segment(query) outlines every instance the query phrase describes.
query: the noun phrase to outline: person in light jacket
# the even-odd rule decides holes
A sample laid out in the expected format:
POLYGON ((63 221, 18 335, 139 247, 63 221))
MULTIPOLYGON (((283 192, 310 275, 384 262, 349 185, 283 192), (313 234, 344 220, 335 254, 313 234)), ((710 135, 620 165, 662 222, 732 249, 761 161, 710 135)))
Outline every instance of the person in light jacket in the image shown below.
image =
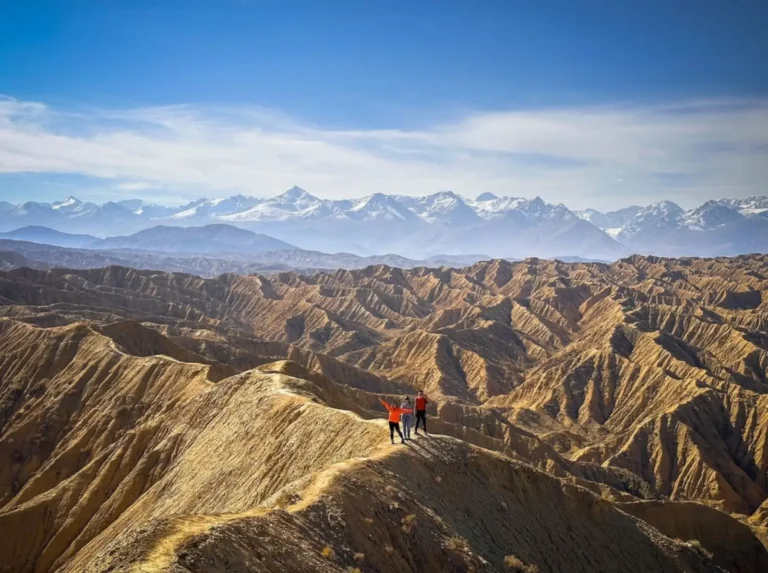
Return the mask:
POLYGON ((413 407, 409 397, 405 397, 404 401, 401 404, 401 410, 409 412, 407 413, 403 413, 401 417, 404 440, 410 440, 410 430, 412 425, 413 417, 411 413, 413 407))

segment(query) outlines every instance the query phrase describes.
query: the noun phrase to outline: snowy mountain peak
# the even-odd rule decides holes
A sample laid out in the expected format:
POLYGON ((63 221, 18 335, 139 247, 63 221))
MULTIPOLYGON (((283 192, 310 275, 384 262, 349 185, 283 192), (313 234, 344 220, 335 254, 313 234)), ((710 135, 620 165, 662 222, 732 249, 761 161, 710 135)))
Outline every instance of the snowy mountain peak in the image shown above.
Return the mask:
POLYGON ((615 236, 627 222, 641 211, 641 207, 637 206, 631 206, 613 211, 603 212, 589 208, 579 211, 574 212, 575 215, 584 220, 589 222, 608 233, 610 236, 615 236))
POLYGON ((38 213, 43 213, 51 209, 51 204, 43 203, 32 201, 28 201, 17 205, 13 210, 12 213, 18 216, 34 215, 38 213))
POLYGON ((768 195, 764 196, 753 196, 741 199, 729 199, 725 198, 717 201, 719 203, 738 210, 743 215, 764 215, 768 214, 768 195))
POLYGON ((722 205, 716 200, 709 200, 692 210, 691 212, 697 212, 695 211, 703 212, 715 210, 718 210, 724 207, 729 208, 722 205))
POLYGON ((68 216, 81 216, 95 212, 99 209, 99 206, 93 203, 87 202, 85 203, 70 195, 61 201, 55 202, 50 205, 51 209, 60 214, 68 216))
POLYGON ((212 199, 203 198, 176 206, 154 205, 140 199, 128 199, 100 204, 81 201, 71 196, 54 203, 27 202, 17 205, 0 202, 0 231, 17 229, 31 223, 55 229, 106 236, 123 230, 132 232, 160 224, 185 226, 228 222, 243 227, 267 223, 288 238, 301 237, 312 248, 333 244, 332 249, 385 248, 395 251, 429 247, 437 241, 457 252, 484 252, 496 256, 513 256, 517 254, 582 255, 608 259, 623 249, 635 252, 668 253, 674 256, 689 254, 734 254, 759 250, 768 252, 768 197, 710 200, 688 212, 672 201, 660 201, 642 208, 635 206, 603 213, 594 209, 572 212, 565 205, 549 203, 541 197, 527 198, 481 193, 474 199, 464 198, 452 191, 443 191, 424 196, 407 196, 376 193, 365 197, 340 200, 323 200, 294 185, 277 196, 266 199, 240 194, 212 199))
POLYGON ((181 207, 176 213, 172 215, 172 218, 177 219, 183 219, 195 217, 201 215, 202 211, 201 207, 210 204, 208 199, 203 198, 192 202, 191 202, 181 207))
POLYGON ((109 201, 100 206, 99 209, 102 211, 109 212, 109 211, 122 214, 131 213, 131 211, 127 209, 123 206, 113 201, 109 201))
POLYGON ((700 206, 686 213, 682 224, 689 229, 694 230, 708 230, 717 228, 741 220, 744 216, 740 214, 737 210, 724 205, 717 201, 712 200, 706 202, 700 206))
POLYGON ((520 207, 525 210, 532 213, 540 212, 546 209, 547 205, 540 196, 536 196, 535 198, 521 203, 520 207))
POLYGON ((588 209, 574 211, 575 214, 581 218, 588 221, 597 216, 604 214, 599 211, 591 208, 586 208, 588 209))
POLYGON ((239 194, 230 197, 215 199, 209 202, 217 214, 233 213, 248 209, 262 202, 261 200, 254 197, 239 194))
MULTIPOLYGON (((189 205, 182 207, 171 207, 159 205, 139 199, 118 200, 117 204, 132 212, 137 215, 152 219, 172 216, 176 213, 189 207, 189 205)), ((199 200, 194 203, 198 204, 204 200, 199 200)))
POLYGON ((545 220, 558 218, 566 220, 575 217, 563 204, 555 205, 546 203, 541 197, 537 196, 532 200, 521 199, 517 199, 513 209, 523 213, 528 219, 538 222, 545 220))
POLYGON ((684 210, 680 206, 673 202, 668 200, 663 200, 651 204, 641 210, 637 215, 647 215, 651 214, 656 215, 676 216, 684 213, 684 210))
POLYGON ((304 211, 308 209, 317 208, 323 205, 323 201, 297 186, 293 186, 277 196, 264 202, 283 210, 294 212, 304 211))
POLYGON ((443 191, 423 197, 401 197, 400 201, 421 219, 430 223, 441 222, 455 224, 468 223, 478 219, 478 215, 462 198, 452 191, 443 191))
POLYGON ((352 206, 346 213, 348 218, 354 218, 364 220, 410 220, 415 218, 412 212, 406 208, 392 197, 381 193, 376 194, 366 197, 354 202, 352 206))
POLYGON ((484 219, 517 218, 522 215, 519 210, 520 206, 528 200, 516 197, 495 197, 495 198, 482 201, 476 200, 472 205, 479 216, 484 219))
POLYGON ((463 201, 461 197, 452 191, 448 190, 445 190, 426 196, 432 198, 436 198, 448 200, 463 201))
POLYGON ((70 208, 81 204, 83 202, 71 195, 68 196, 62 201, 52 203, 52 208, 55 209, 70 208))
POLYGON ((221 220, 241 222, 270 220, 277 221, 285 221, 293 218, 314 219, 330 213, 326 202, 310 194, 300 187, 293 186, 282 193, 270 199, 262 200, 251 197, 245 197, 246 205, 235 211, 220 215, 221 220))
POLYGON ((296 200, 311 199, 316 200, 318 199, 307 192, 307 191, 297 186, 292 186, 284 191, 273 199, 292 200, 296 200))
POLYGON ((375 194, 365 197, 354 202, 354 203, 350 210, 359 210, 366 207, 377 206, 386 206, 398 203, 391 197, 381 193, 375 193, 375 194))
POLYGON ((682 227, 685 211, 677 204, 666 199, 649 205, 643 208, 633 217, 615 234, 619 240, 626 240, 637 237, 645 237, 649 239, 672 232, 682 227))
POLYGON ((261 202, 258 198, 241 195, 236 195, 225 198, 218 198, 210 200, 207 199, 193 202, 185 206, 179 211, 171 216, 175 219, 186 219, 200 217, 213 217, 234 214, 249 210, 261 202))
POLYGON ((424 203, 439 208, 455 208, 459 206, 467 205, 462 198, 456 194, 450 191, 441 191, 424 197, 424 203))

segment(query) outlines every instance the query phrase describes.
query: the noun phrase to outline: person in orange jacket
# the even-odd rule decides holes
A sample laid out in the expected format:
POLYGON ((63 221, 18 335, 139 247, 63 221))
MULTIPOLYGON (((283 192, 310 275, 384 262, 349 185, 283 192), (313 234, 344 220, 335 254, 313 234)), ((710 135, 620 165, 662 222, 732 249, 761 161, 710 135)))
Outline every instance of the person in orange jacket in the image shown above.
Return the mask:
POLYGON ((379 398, 380 401, 389 412, 389 420, 390 436, 392 444, 394 444, 394 433, 396 430, 401 439, 401 443, 405 444, 404 438, 399 426, 400 419, 402 414, 408 414, 412 412, 412 409, 403 408, 399 408, 386 402, 383 399, 379 398))

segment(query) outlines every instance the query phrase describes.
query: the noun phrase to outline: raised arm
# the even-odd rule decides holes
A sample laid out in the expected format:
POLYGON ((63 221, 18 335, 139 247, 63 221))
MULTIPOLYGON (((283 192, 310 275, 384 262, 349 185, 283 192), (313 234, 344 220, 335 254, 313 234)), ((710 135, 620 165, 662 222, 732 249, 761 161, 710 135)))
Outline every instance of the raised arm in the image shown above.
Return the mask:
POLYGON ((392 411, 393 407, 388 403, 381 398, 379 398, 379 400, 382 404, 388 411, 392 411))

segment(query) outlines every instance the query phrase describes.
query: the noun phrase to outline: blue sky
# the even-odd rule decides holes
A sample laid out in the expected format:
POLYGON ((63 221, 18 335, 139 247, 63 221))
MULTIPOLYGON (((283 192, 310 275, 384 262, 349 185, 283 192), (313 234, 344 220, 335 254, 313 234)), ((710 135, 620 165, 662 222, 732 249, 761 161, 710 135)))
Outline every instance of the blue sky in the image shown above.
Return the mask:
POLYGON ((51 200, 69 192, 93 200, 145 195, 165 202, 237 192, 271 195, 294 182, 321 196, 357 196, 371 192, 428 193, 447 188, 472 196, 487 190, 512 195, 536 195, 572 206, 614 207, 666 197, 688 204, 720 196, 765 193, 767 141, 759 132, 765 126, 768 95, 768 3, 757 0, 717 0, 439 1, 140 1, 0 1, 0 146, 0 198, 51 200))

